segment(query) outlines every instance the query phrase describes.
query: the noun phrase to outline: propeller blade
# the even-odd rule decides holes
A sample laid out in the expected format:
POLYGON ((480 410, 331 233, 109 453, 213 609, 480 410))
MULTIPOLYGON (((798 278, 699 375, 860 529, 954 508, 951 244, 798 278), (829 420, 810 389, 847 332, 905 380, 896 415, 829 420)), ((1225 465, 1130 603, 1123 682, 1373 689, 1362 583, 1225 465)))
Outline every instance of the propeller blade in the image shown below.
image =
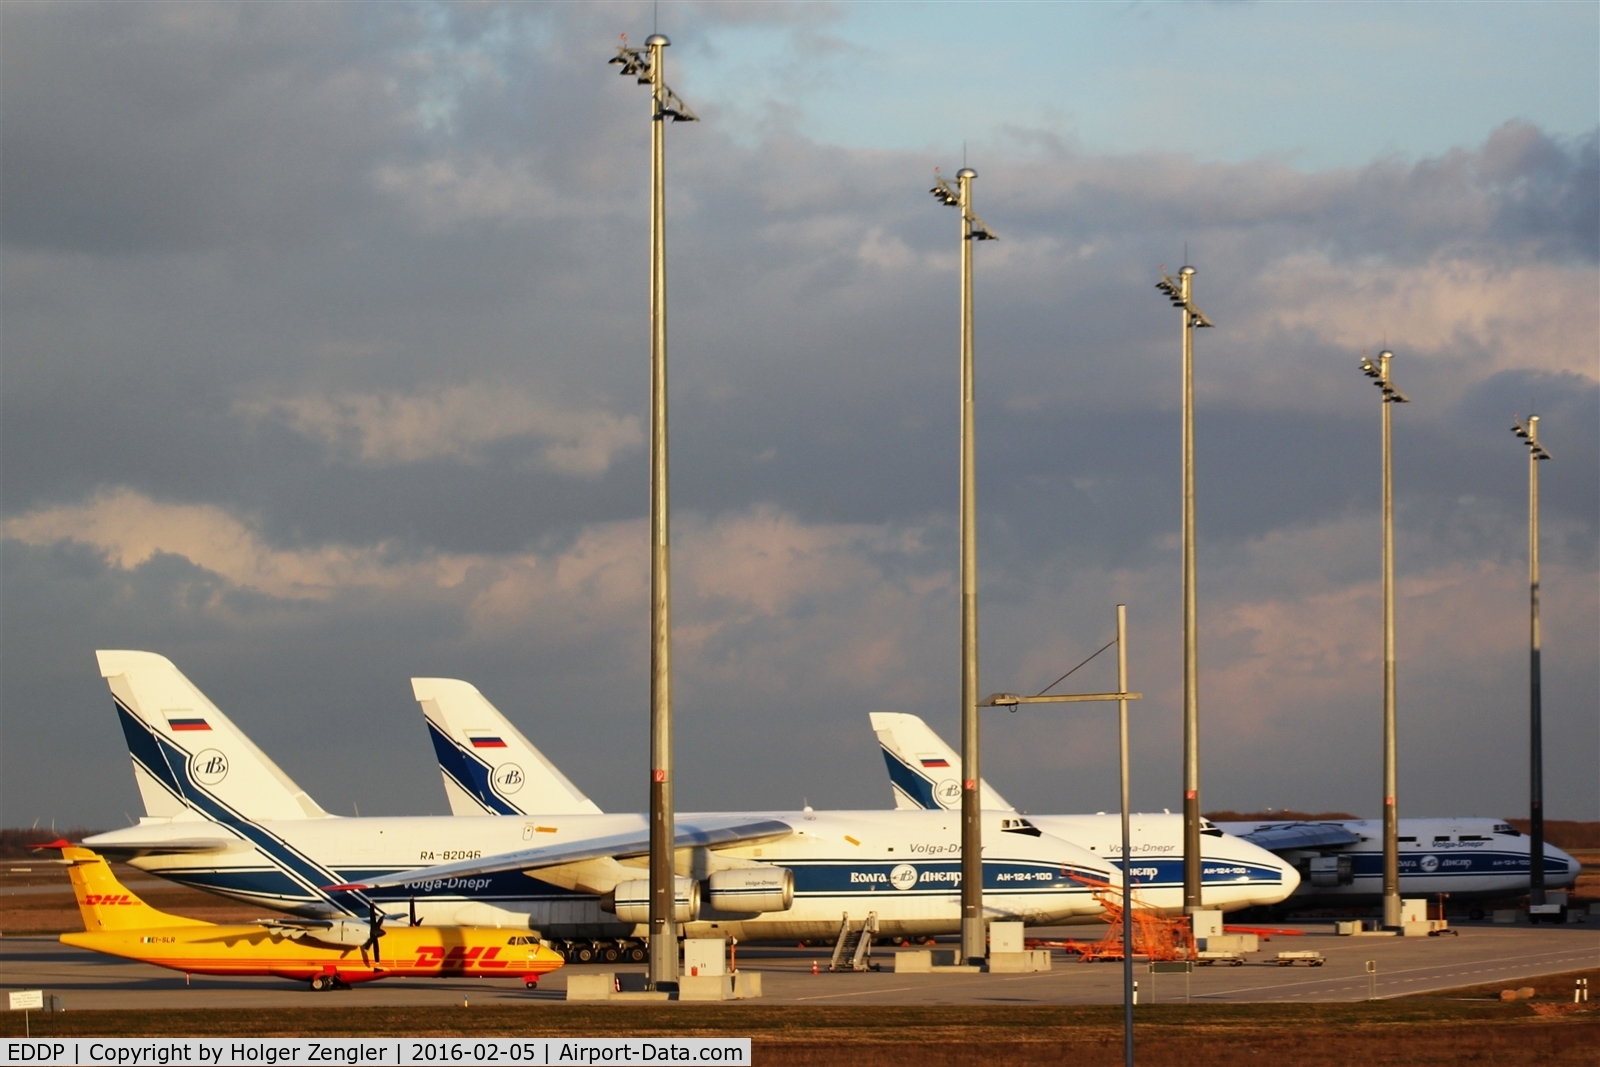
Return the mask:
POLYGON ((380 939, 383 935, 382 925, 383 917, 379 912, 375 903, 369 899, 369 938, 366 946, 372 950, 374 963, 381 963, 381 956, 380 939))

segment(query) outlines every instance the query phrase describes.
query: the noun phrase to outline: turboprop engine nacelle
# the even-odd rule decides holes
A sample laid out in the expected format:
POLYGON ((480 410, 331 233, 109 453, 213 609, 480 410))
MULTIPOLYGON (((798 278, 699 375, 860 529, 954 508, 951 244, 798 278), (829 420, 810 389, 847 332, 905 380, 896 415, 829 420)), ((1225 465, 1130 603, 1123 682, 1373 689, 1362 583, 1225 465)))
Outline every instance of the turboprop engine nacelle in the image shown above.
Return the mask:
MULTIPOLYGON (((619 921, 638 924, 650 922, 649 904, 650 884, 648 878, 621 883, 600 898, 600 910, 614 914, 619 921)), ((674 881, 674 923, 692 922, 698 918, 700 907, 700 886, 697 880, 678 876, 674 881)))
POLYGON ((794 878, 792 870, 783 867, 767 865, 748 868, 738 868, 714 872, 710 876, 708 884, 710 906, 720 912, 737 913, 762 913, 788 911, 793 904, 794 890, 794 878))
POLYGON ((316 941, 326 944, 359 946, 367 944, 372 937, 372 927, 366 922, 349 919, 334 920, 329 928, 308 930, 305 936, 316 941))

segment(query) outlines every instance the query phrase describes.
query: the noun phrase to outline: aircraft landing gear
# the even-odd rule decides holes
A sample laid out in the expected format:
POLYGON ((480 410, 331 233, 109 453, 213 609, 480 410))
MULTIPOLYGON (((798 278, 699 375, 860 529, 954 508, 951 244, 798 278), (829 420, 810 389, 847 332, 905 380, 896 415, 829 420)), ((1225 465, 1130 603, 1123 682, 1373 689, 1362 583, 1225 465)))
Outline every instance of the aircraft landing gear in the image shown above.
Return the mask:
POLYGON ((312 991, 321 992, 339 988, 342 984, 336 975, 332 974, 315 975, 310 979, 309 987, 312 991))
POLYGON ((648 957, 648 949, 643 943, 633 940, 599 940, 595 941, 566 941, 553 944, 566 961, 574 963, 589 963, 599 961, 610 963, 620 962, 644 962, 648 957))
POLYGON ((538 981, 537 977, 528 977, 524 979, 524 986, 526 991, 534 991, 537 989, 538 981))

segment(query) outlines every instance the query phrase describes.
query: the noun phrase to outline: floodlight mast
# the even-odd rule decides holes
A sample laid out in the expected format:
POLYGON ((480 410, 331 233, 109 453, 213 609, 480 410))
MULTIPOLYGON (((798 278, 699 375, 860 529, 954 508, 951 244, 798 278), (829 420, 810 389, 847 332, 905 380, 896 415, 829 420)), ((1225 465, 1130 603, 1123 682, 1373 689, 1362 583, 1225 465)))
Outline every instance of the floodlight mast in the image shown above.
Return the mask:
POLYGON ((650 891, 649 978, 651 987, 675 986, 678 979, 678 957, 674 849, 675 830, 671 692, 670 525, 668 484, 667 385, 667 353, 664 122, 699 120, 664 81, 664 48, 671 44, 667 37, 657 33, 647 37, 645 50, 631 49, 625 42, 609 62, 621 66, 620 73, 651 87, 650 323, 651 327, 651 689, 649 868, 650 891))
POLYGON ((1182 562, 1184 647, 1183 664, 1184 686, 1183 822, 1184 828, 1184 913, 1191 914, 1202 907, 1201 806, 1199 788, 1197 604, 1194 468, 1193 366, 1193 330, 1214 326, 1192 301, 1192 285, 1196 269, 1185 264, 1175 277, 1163 274, 1157 286, 1182 313, 1182 562))
POLYGON ((962 958, 969 961, 987 957, 987 942, 983 904, 981 795, 977 784, 981 780, 978 705, 977 559, 976 546, 972 273, 972 242, 997 239, 972 209, 972 181, 979 175, 968 166, 958 172, 955 188, 939 175, 930 193, 943 204, 961 209, 960 305, 961 437, 960 511, 961 640, 962 794, 962 958))
POLYGON ((1386 349, 1379 353, 1377 364, 1363 356, 1361 368, 1382 392, 1382 490, 1384 673, 1383 682, 1383 926, 1396 930, 1403 924, 1399 888, 1396 725, 1396 667, 1394 629, 1394 610, 1391 405, 1398 403, 1409 403, 1409 399, 1393 385, 1388 365, 1395 354, 1386 349))
POLYGON ((1114 693, 1058 694, 1041 693, 1033 696, 1002 692, 991 694, 980 703, 979 707, 1005 707, 1014 712, 1019 705, 1026 704, 1117 701, 1119 705, 1119 746, 1122 852, 1121 869, 1123 976, 1124 1046, 1124 1067, 1134 1067, 1133 966, 1131 879, 1131 852, 1129 798, 1129 769, 1127 707, 1128 701, 1143 698, 1141 693, 1128 691, 1126 613, 1126 605, 1118 604, 1117 609, 1117 628, 1114 643, 1118 649, 1118 691, 1114 693))
POLYGON ((1539 541, 1539 462, 1553 458, 1538 442, 1539 415, 1531 415, 1525 424, 1519 419, 1514 422, 1512 432, 1526 443, 1529 453, 1529 557, 1530 627, 1530 905, 1546 904, 1544 857, 1544 821, 1542 803, 1542 706, 1539 541))

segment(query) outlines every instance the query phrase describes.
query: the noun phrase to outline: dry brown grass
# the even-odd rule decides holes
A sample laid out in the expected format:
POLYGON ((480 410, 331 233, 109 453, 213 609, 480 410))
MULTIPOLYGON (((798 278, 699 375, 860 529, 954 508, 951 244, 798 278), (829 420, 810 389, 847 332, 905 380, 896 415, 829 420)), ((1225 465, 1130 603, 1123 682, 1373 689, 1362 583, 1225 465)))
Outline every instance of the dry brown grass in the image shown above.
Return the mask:
MULTIPOLYGON (((754 1058, 764 1065, 856 1064, 876 1055, 925 1067, 980 1063, 1006 1064, 1115 1063, 1121 1058, 1120 1009, 1113 1006, 817 1007, 747 1003, 724 1005, 538 1005, 428 1008, 311 1008, 270 1011, 83 1012, 33 1018, 35 1036, 462 1036, 747 1036, 753 1039, 754 1058)), ((1420 1065, 1503 1062, 1594 1065, 1600 1041, 1600 1010, 1544 1017, 1537 1008, 1569 999, 1574 974, 1529 981, 1541 992, 1536 1000, 1502 1004, 1495 986, 1368 1004, 1163 1005, 1140 1008, 1136 1036, 1140 1063, 1186 1065, 1224 1061, 1268 1062, 1274 1056, 1301 1067, 1420 1065)), ((20 1018, 0 1017, 6 1037, 20 1032, 20 1018)), ((1600 988, 1600 970, 1584 972, 1600 988)))

